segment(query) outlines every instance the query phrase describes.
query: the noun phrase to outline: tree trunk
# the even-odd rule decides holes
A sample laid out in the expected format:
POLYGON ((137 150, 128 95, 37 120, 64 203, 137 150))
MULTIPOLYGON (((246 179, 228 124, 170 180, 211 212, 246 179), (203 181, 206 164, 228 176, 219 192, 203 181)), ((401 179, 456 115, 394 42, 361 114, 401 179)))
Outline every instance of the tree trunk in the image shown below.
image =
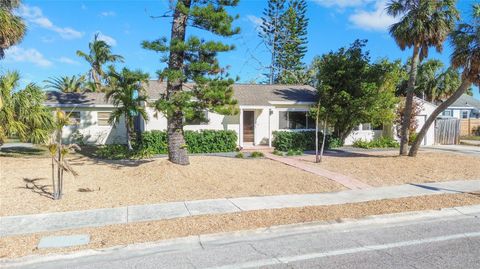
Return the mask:
POLYGON ((57 129, 57 138, 56 136, 57 142, 56 140, 57 146, 57 182, 56 187, 57 185, 56 191, 54 195, 54 200, 57 200, 61 198, 61 155, 62 135, 62 131, 61 129, 57 129))
POLYGON ((323 131, 323 139, 321 149, 320 157, 319 162, 322 162, 323 156, 325 145, 326 138, 327 132, 327 122, 328 118, 326 115, 325 119, 323 131))
POLYGON ((417 155, 421 142, 425 136, 428 130, 432 123, 436 120, 437 116, 455 102, 459 97, 466 92, 466 91, 472 84, 469 80, 463 79, 462 83, 452 96, 451 95, 448 99, 438 106, 428 118, 421 129, 412 145, 410 149, 409 156, 414 157, 417 155))
MULTIPOLYGON (((183 111, 179 108, 177 108, 167 120, 168 150, 169 148, 169 160, 175 164, 188 165, 189 163, 183 129, 183 111)), ((191 5, 191 0, 180 0, 175 9, 171 33, 171 38, 170 42, 184 42, 188 16, 182 12, 182 9, 189 10, 191 5), (183 8, 178 6, 183 4, 183 8)), ((174 71, 183 71, 183 66, 185 54, 184 51, 170 51, 168 66, 169 70, 174 71)), ((173 80, 167 79, 167 100, 172 100, 176 94, 182 91, 182 78, 176 78, 173 80)))
POLYGON ((315 162, 317 163, 320 161, 319 156, 318 138, 319 126, 318 128, 319 122, 319 113, 320 103, 318 103, 317 108, 316 116, 315 133, 315 162))
POLYGON ((400 151, 400 155, 407 155, 408 151, 408 144, 409 134, 410 120, 412 112, 414 92, 418 66, 419 62, 419 46, 415 43, 413 54, 409 79, 407 87, 407 91, 406 100, 403 118, 401 132, 400 151))
POLYGON ((130 126, 129 122, 128 117, 127 115, 124 115, 125 117, 126 132, 127 146, 129 151, 132 151, 133 149, 131 142, 130 133, 130 126))

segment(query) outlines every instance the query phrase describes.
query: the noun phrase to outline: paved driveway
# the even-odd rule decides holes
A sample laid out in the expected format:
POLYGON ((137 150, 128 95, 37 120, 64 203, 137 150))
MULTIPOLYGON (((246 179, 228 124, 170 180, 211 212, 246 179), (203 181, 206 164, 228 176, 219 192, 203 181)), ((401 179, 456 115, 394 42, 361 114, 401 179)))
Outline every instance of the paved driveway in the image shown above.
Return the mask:
POLYGON ((454 153, 471 155, 475 155, 480 157, 480 146, 460 145, 435 145, 437 146, 423 147, 422 149, 447 152, 454 153))

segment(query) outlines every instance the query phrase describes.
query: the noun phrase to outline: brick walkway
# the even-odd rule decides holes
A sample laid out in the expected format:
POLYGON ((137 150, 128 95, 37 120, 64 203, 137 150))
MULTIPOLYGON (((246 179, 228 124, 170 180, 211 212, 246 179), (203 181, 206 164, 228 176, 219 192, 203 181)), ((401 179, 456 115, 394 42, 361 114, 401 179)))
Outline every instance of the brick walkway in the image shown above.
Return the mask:
POLYGON ((305 162, 295 159, 276 155, 269 153, 264 152, 265 156, 266 157, 272 160, 278 161, 291 166, 332 180, 350 189, 363 189, 370 188, 371 186, 357 179, 341 174, 330 171, 322 168, 317 165, 313 166, 305 163, 305 162))

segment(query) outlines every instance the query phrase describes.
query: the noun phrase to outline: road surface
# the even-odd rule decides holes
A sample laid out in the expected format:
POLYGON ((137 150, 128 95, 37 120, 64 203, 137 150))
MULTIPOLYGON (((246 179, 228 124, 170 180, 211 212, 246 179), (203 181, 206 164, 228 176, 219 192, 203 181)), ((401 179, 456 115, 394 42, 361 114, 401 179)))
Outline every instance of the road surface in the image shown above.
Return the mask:
POLYGON ((87 255, 65 257, 61 256, 49 261, 40 259, 32 264, 23 264, 19 267, 11 268, 75 268, 79 269, 168 268, 350 268, 382 268, 480 268, 480 211, 478 206, 476 210, 446 215, 434 212, 385 217, 340 223, 281 227, 262 231, 236 233, 202 237, 195 237, 153 245, 140 245, 114 249, 87 255))

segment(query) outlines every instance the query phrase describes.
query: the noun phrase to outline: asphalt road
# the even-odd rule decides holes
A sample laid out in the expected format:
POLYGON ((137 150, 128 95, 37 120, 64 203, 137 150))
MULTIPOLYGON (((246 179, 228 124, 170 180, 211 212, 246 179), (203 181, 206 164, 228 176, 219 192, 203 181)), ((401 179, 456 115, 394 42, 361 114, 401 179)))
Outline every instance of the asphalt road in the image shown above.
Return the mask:
POLYGON ((477 206, 477 210, 447 215, 438 213, 426 213, 404 216, 384 217, 341 223, 318 225, 294 226, 270 229, 265 231, 248 232, 193 238, 156 245, 144 245, 115 249, 92 255, 55 259, 51 261, 42 261, 14 268, 77 268, 85 269, 96 268, 109 269, 138 268, 340 268, 418 268, 480 268, 480 211, 477 206))

